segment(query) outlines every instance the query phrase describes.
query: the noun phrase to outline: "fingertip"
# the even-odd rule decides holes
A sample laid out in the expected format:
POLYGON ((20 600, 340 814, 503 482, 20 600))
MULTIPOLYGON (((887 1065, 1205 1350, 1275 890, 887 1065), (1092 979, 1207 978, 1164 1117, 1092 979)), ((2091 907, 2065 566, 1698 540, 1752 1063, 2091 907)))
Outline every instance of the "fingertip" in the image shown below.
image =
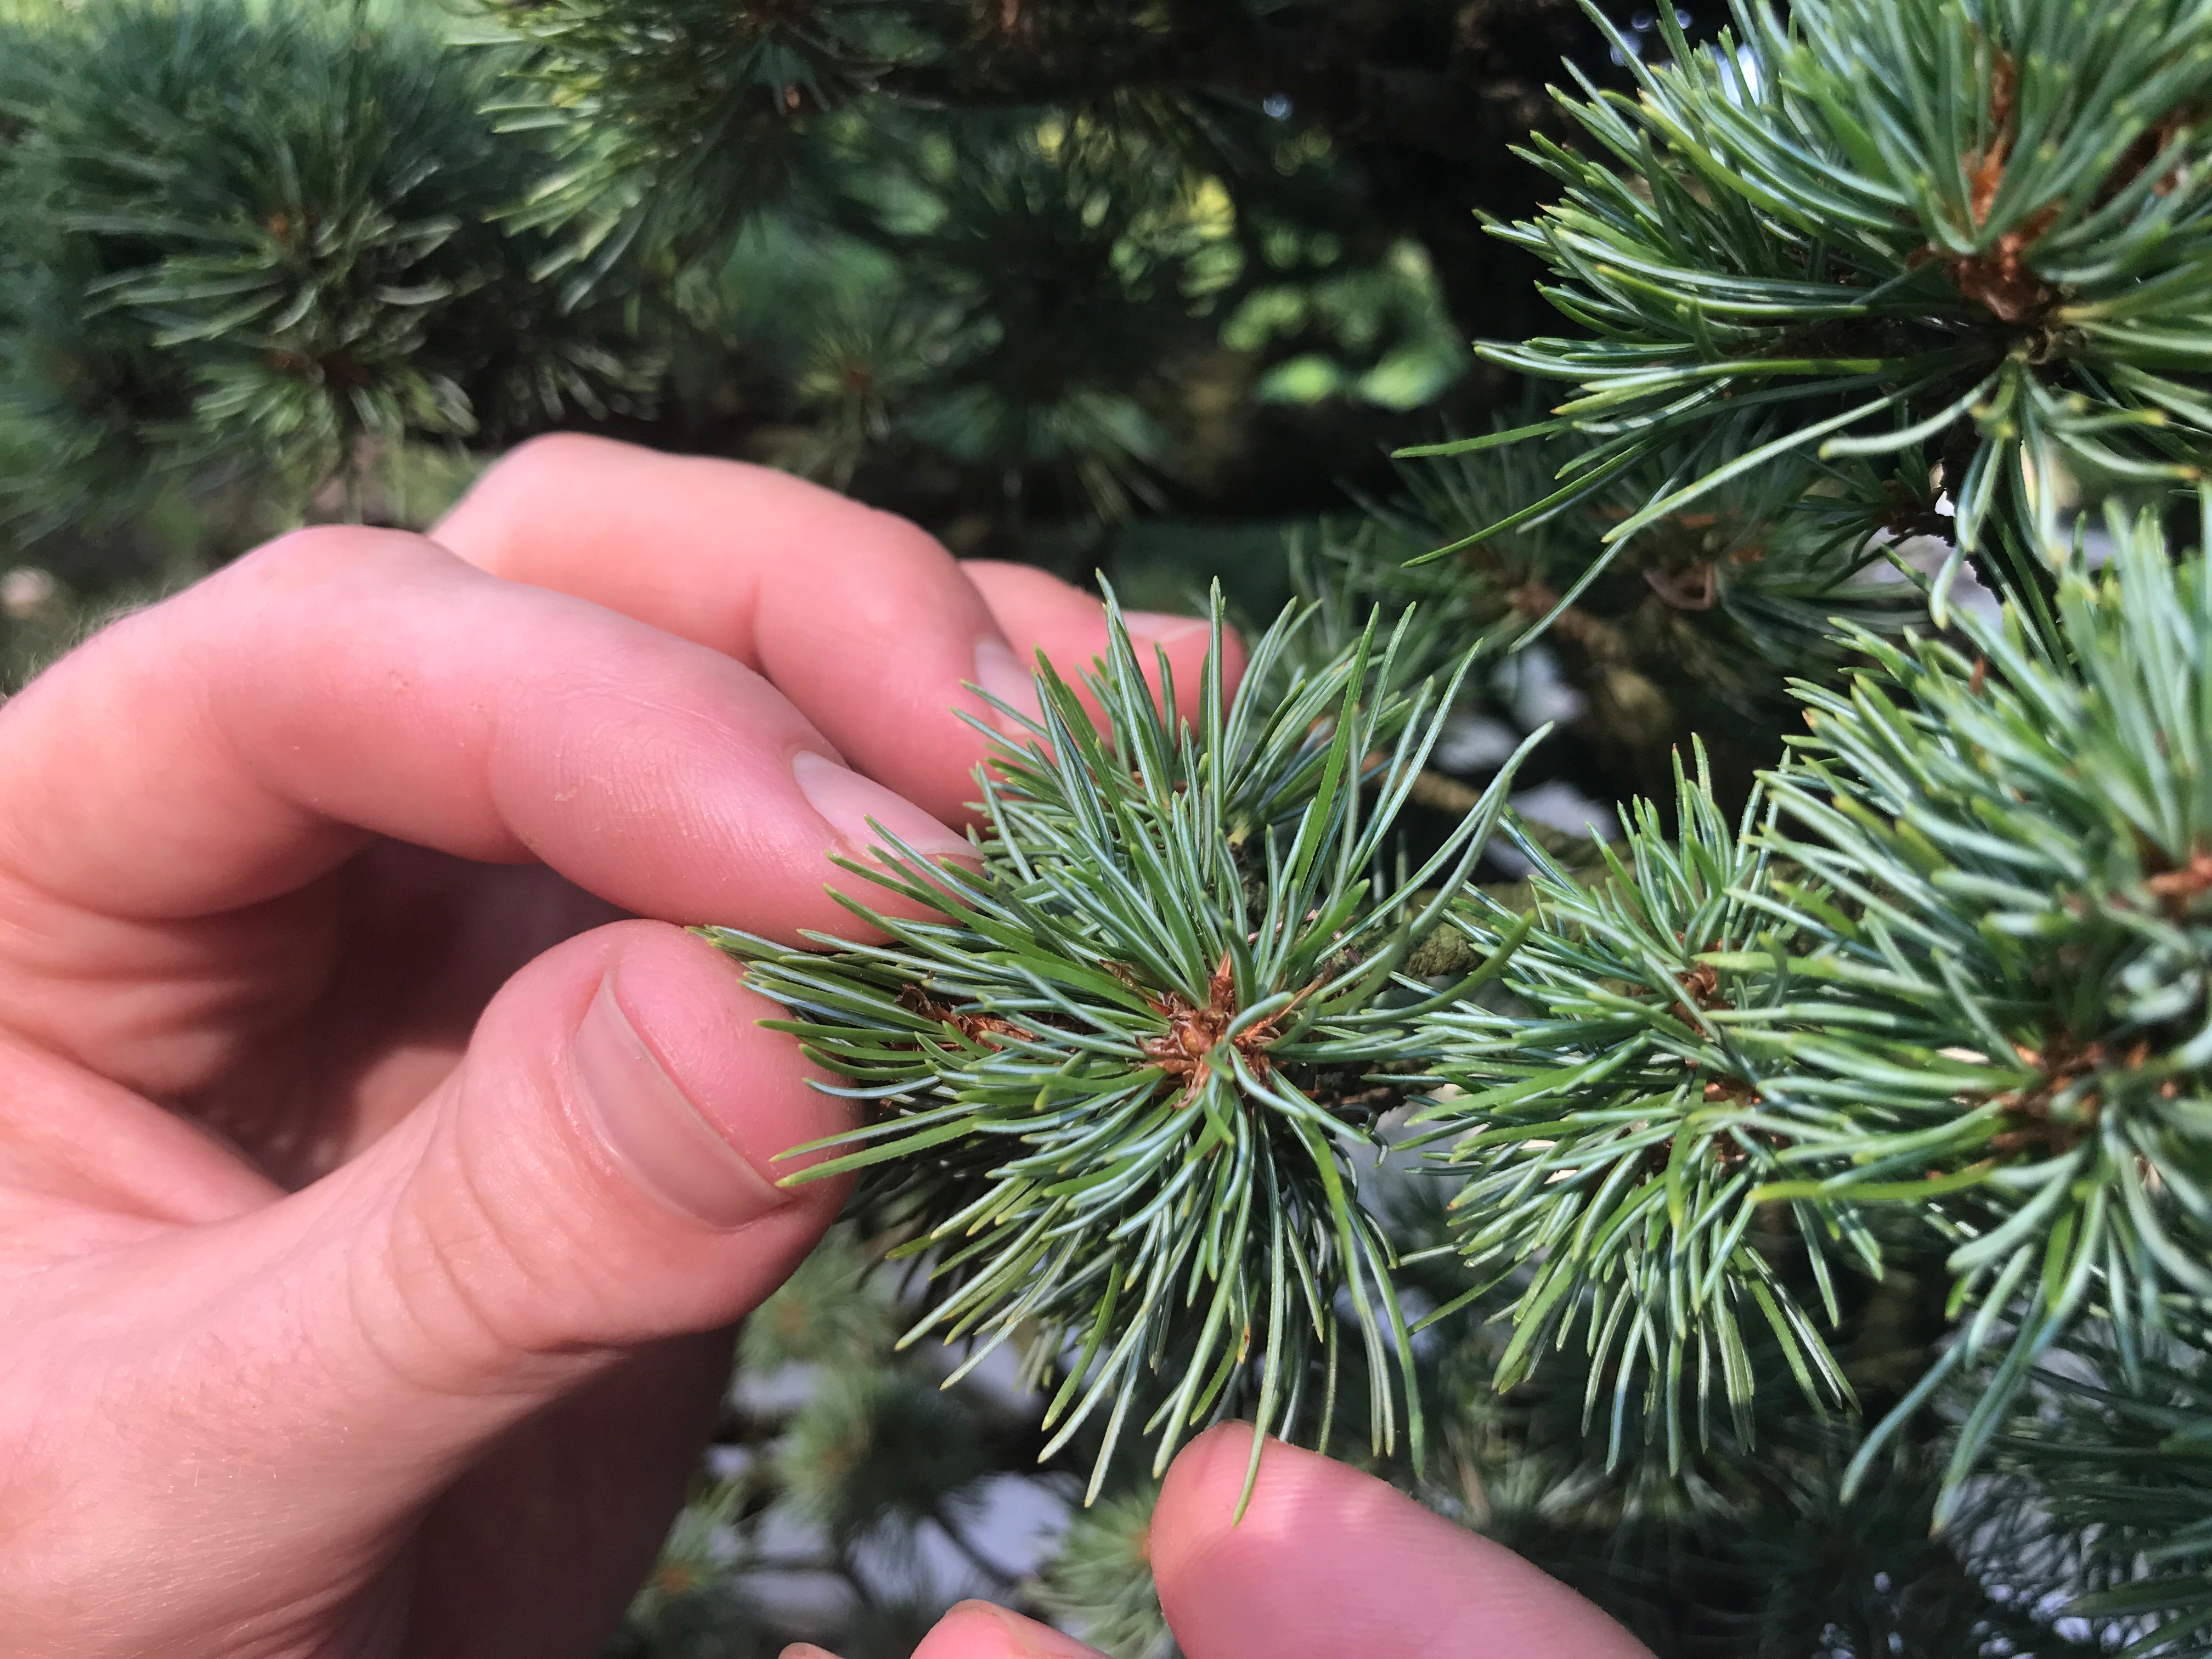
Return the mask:
MULTIPOLYGON (((1157 1573, 1164 1556, 1181 1554, 1196 1540, 1231 1518, 1249 1468, 1254 1430, 1247 1422, 1233 1421, 1213 1425, 1186 1444, 1174 1459, 1164 1479, 1152 1526, 1151 1553, 1157 1573)), ((1270 1449, 1291 1450, 1279 1441, 1269 1440, 1262 1449, 1263 1459, 1270 1449)))
POLYGON ((1152 1522, 1150 1552, 1163 1609, 1188 1659, 1237 1659, 1258 1651, 1279 1659, 1329 1659, 1346 1651, 1449 1653, 1472 1659, 1647 1659, 1644 1649, 1589 1602, 1511 1552, 1437 1515, 1386 1482, 1320 1455, 1271 1439, 1263 1443, 1249 1503, 1239 1512, 1253 1443, 1249 1425, 1224 1424, 1194 1440, 1170 1467, 1152 1522))
POLYGON ((1052 1627, 979 1599, 960 1602, 949 1611, 915 1651, 912 1659, 1104 1659, 1098 1650, 1052 1627))
POLYGON ((556 434, 525 443, 499 462, 431 533, 466 559, 512 580, 556 589, 733 658, 764 676, 830 739, 850 764, 942 821, 961 820, 987 746, 956 711, 980 712, 961 688, 977 676, 977 647, 997 642, 988 608, 942 545, 915 524, 775 470, 721 459, 668 455, 606 440, 556 434))
POLYGON ((976 1600, 957 1604, 940 1619, 915 1650, 912 1659, 1015 1659, 1021 1650, 1013 1644, 994 1607, 976 1600))
POLYGON ((1269 1437, 1261 1446, 1260 1468, 1249 1504, 1245 1500, 1255 1431, 1249 1424, 1234 1420, 1212 1427, 1187 1444, 1170 1466, 1152 1522, 1148 1552, 1164 1598, 1202 1569, 1207 1553, 1257 1510, 1263 1520, 1301 1486, 1299 1461, 1310 1459, 1332 1470, 1340 1467, 1269 1437))
MULTIPOLYGON (((468 1328, 435 1352, 434 1320, 423 1319, 424 1374, 495 1377, 531 1355, 623 1347, 721 1325, 750 1311, 798 1264, 836 1214, 843 1183, 781 1184, 794 1166, 781 1155, 850 1126, 850 1103, 816 1088, 817 1073, 793 1037, 759 1026, 783 1011, 747 987, 737 968, 705 941, 669 924, 634 919, 596 928, 541 954, 506 984, 483 1013, 459 1069, 424 1109, 426 1147, 397 1160, 399 1250, 439 1240, 432 1255, 466 1261, 468 1328)), ((404 1262, 391 1275, 396 1284, 423 1277, 404 1262)))
MULTIPOLYGON (((1097 598, 1040 569, 1003 562, 973 559, 961 565, 1025 665, 1041 651, 1072 684, 1105 652, 1108 638, 1105 609, 1097 598)), ((1142 669, 1158 690, 1158 654, 1164 653, 1174 680, 1176 712, 1186 719, 1197 719, 1203 672, 1211 640, 1211 623, 1204 617, 1142 610, 1121 612, 1142 669)), ((1233 629, 1224 632, 1224 688, 1231 693, 1241 681, 1248 659, 1241 638, 1233 629)))
POLYGON ((326 1471, 379 1449, 360 1504, 417 1504, 524 1418, 606 1375, 637 1351, 731 1325, 770 1295, 816 1243, 837 1208, 836 1183, 780 1189, 767 1175, 779 1152, 844 1124, 846 1104, 818 1092, 797 1042, 755 1022, 775 1011, 702 940, 667 924, 627 920, 568 939, 534 958, 503 985, 479 1018, 460 1062, 398 1126, 325 1176, 225 1225, 183 1229, 162 1244, 165 1267, 228 1326, 193 1341, 228 1397, 252 1401, 256 1431, 326 1471))

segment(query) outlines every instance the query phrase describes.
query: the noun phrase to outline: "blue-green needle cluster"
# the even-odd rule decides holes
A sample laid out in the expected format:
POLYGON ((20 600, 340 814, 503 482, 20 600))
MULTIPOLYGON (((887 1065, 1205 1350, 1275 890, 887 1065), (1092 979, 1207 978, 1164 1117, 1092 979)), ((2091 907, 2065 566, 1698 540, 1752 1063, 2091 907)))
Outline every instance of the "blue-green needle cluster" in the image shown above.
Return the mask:
POLYGON ((870 877, 931 914, 910 922, 852 904, 889 942, 805 952, 720 933, 816 1055, 877 1112, 805 1174, 865 1170, 865 1200, 925 1267, 934 1297, 913 1333, 1024 1345, 1035 1376, 1060 1375, 1048 1417, 1059 1445, 1103 1413, 1101 1465, 1133 1424, 1169 1453, 1191 1427, 1234 1410, 1284 1433, 1325 1436, 1342 1344, 1361 1351, 1376 1444, 1420 1424, 1392 1246, 1355 1191, 1386 1110, 1413 1105, 1414 1143, 1454 1188, 1454 1241, 1477 1286, 1431 1322, 1479 1301, 1512 1323, 1493 1380, 1510 1389, 1553 1349, 1580 1342, 1590 1417, 1607 1397, 1612 1457, 1634 1423, 1677 1463, 1719 1407, 1747 1442, 1756 1377, 1790 1373, 1821 1414, 1855 1410, 1857 1389, 1826 1340, 1856 1297, 1898 1270, 1948 1272, 1954 1328, 1861 1454, 1861 1467, 1954 1375, 1982 1378, 1952 1442, 1954 1495, 2053 1346, 2096 1324, 2123 1368, 2212 1310, 2212 586, 2200 556, 2175 562, 2156 518, 2113 513, 2107 571, 2075 560, 2054 592, 2055 630, 1968 620, 1960 642, 1857 635, 1867 665, 1849 684, 1797 686, 1810 728, 1735 822, 1722 815, 1700 756, 1667 816, 1638 801, 1594 866, 1564 866, 1505 811, 1510 765, 1421 866, 1387 875, 1394 826, 1457 685, 1401 684, 1411 621, 1305 663, 1295 612, 1264 636, 1234 698, 1210 659, 1194 725, 1166 719, 1124 634, 1090 684, 1104 729, 1049 667, 1038 678, 1044 708, 986 779, 981 871, 929 867, 897 846, 870 877), (1468 882, 1498 826, 1532 868, 1524 911, 1468 882))
MULTIPOLYGON (((1808 878, 1777 909, 1792 930, 1790 974, 1814 984, 1770 1018, 1778 1042, 1801 1069, 1796 1088, 1827 1100, 1842 1119, 1835 1141, 1784 1155, 1797 1170, 1768 1194, 1831 1210, 1878 1202, 1908 1206, 1950 1243, 1954 1313, 1969 1316, 1923 1390, 1954 1366, 2002 1357, 1962 1428, 1952 1474, 1964 1474, 2037 1363, 2091 1314, 2108 1322, 2118 1365, 2130 1368, 2156 1332, 2200 1321, 2212 1295, 2212 582, 2201 556, 2175 563, 2155 519, 2112 514, 2111 568, 2097 580, 2073 575, 2057 589, 2058 639, 2046 644, 2013 612, 2003 627, 1969 623, 1969 644, 1863 642, 1875 666, 1845 690, 1802 690, 1812 729, 1771 787, 1791 831, 1766 840, 1808 878)), ((1735 953, 1723 966, 1753 969, 1757 953, 1735 953)))
POLYGON ((1591 142, 1585 151, 1536 138, 1528 155, 1565 187, 1538 221, 1492 228, 1549 265, 1547 295, 1577 336, 1480 345, 1490 361, 1573 387, 1551 418, 1504 436, 1571 434, 1576 449, 1549 484, 1494 529, 1558 513, 1662 456, 1665 483, 1607 533, 1614 548, 1732 478, 1788 457, 1894 454, 1926 444, 1940 459, 1962 550, 1993 542, 2008 580, 2039 586, 2034 555, 2058 550, 2066 478, 2154 489, 2195 478, 2212 420, 2212 6, 2204 0, 1801 0, 1784 12, 1761 0, 1730 0, 1735 27, 1693 50, 1665 6, 1658 24, 1672 62, 1650 65, 1596 12, 1637 79, 1634 94, 1601 91, 1577 70, 1584 98, 1567 106, 1591 142), (2001 489, 2017 510, 1991 520, 2001 489))
POLYGON ((1409 622, 1310 661, 1299 647, 1316 613, 1294 607, 1255 644, 1240 690, 1226 689, 1218 606, 1194 723, 1178 722, 1165 659, 1160 702, 1115 612, 1109 653, 1085 683, 1103 718, 1096 728, 1076 690, 1048 665, 1038 673, 1039 714, 1000 711, 1019 731, 982 777, 981 869, 931 865, 887 837, 882 868, 852 867, 929 916, 911 921, 846 900, 883 945, 824 939, 814 953, 719 929, 713 935, 746 963, 750 985, 785 1005, 809 1053, 874 1107, 871 1123, 826 1144, 799 1179, 862 1171, 862 1205, 898 1228, 932 1294, 908 1340, 934 1332, 973 1344, 963 1370, 1012 1340, 1039 1379, 1059 1369, 1047 1455, 1091 1425, 1100 1431, 1097 1485, 1125 1431, 1155 1436, 1159 1468, 1193 1427, 1236 1413, 1276 1434, 1326 1440, 1345 1347, 1364 1369, 1373 1443, 1420 1442, 1410 1340, 1394 1283, 1392 1243, 1356 1194, 1420 1018, 1468 993, 1485 969, 1462 958, 1458 982, 1431 986, 1415 953, 1443 923, 1502 812, 1512 767, 1418 866, 1397 852, 1395 823, 1436 740, 1458 684, 1401 685, 1409 622))
POLYGON ((1424 1023, 1435 1098, 1422 1115, 1463 1181, 1455 1204, 1460 1248, 1517 1327, 1497 1375, 1509 1387, 1580 1332, 1591 1409, 1611 1384, 1613 1456, 1631 1417, 1674 1435, 1723 1399, 1743 1431, 1754 1369, 1746 1329, 1782 1358, 1819 1408, 1850 1403, 1854 1391, 1822 1337, 1839 1319, 1838 1267, 1881 1279, 1923 1238, 1949 1273, 1951 1333, 1861 1454, 1860 1468, 1954 1376, 1979 1379, 1954 1437, 1948 1485, 1954 1497, 2053 1348, 2098 1328, 2121 1370, 2212 1312, 2212 591, 2201 556, 2175 562, 2155 516, 2112 513, 2109 568, 2094 578, 2075 564, 2054 591, 2055 630, 1966 619, 1961 641, 1856 635, 1868 665, 1845 685, 1798 685, 1809 726, 1737 828, 1722 819, 1706 778, 1680 780, 1673 830, 1640 802, 1596 873, 1569 872, 1523 837, 1536 907, 1523 918, 1470 894, 1459 920, 1477 945, 1510 957, 1498 1006, 1462 1002, 1424 1023))
POLYGON ((1694 781, 1677 769, 1676 836, 1649 801, 1624 816, 1623 852, 1604 848, 1600 880, 1567 872, 1538 844, 1509 830, 1533 869, 1534 913, 1518 920, 1474 897, 1465 923, 1478 939, 1510 955, 1505 1009, 1462 1003, 1433 1018, 1438 1097, 1425 1114, 1462 1184, 1453 1206, 1461 1253, 1491 1277, 1468 1301, 1510 1283, 1509 1316, 1516 1328, 1498 1364, 1497 1386, 1510 1389, 1580 1329, 1589 1354, 1587 1413, 1611 1382, 1610 1450, 1615 1459, 1641 1383, 1643 1423, 1667 1434, 1676 1462, 1688 1407, 1702 1428, 1714 1403, 1725 1401, 1740 1437, 1748 1439, 1753 1376, 1746 1321, 1768 1333, 1816 1407, 1843 1406, 1851 1392, 1777 1261, 1799 1264, 1830 1324, 1838 1314, 1827 1253, 1839 1241, 1868 1267, 1879 1255, 1860 1228, 1833 1224, 1803 1201, 1776 1212, 1764 1202, 1784 1150, 1826 1128, 1833 1115, 1792 1098, 1788 1057, 1759 1041, 1758 1021, 1788 994, 1786 974, 1722 972, 1713 965, 1748 945, 1794 937, 1759 902, 1773 889, 1773 854, 1715 806, 1701 757, 1694 781))

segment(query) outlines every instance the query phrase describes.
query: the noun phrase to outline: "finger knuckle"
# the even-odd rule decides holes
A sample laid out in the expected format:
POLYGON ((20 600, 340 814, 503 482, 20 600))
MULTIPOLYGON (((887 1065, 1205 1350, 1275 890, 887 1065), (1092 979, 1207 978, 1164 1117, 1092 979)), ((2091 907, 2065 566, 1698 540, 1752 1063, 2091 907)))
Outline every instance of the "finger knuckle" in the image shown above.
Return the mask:
POLYGON ((417 565, 435 559, 436 554, 421 538, 404 532, 350 526, 316 526, 289 532, 245 555, 218 578, 223 586, 274 597, 356 580, 365 574, 381 574, 398 567, 417 565))
POLYGON ((510 1388, 539 1372, 562 1372, 597 1348, 542 1267, 544 1241, 517 1230, 502 1207, 466 1178, 445 1184, 434 1205, 402 1206, 373 1266, 366 1264, 348 1286, 351 1324, 386 1374, 426 1394, 455 1395, 510 1388))

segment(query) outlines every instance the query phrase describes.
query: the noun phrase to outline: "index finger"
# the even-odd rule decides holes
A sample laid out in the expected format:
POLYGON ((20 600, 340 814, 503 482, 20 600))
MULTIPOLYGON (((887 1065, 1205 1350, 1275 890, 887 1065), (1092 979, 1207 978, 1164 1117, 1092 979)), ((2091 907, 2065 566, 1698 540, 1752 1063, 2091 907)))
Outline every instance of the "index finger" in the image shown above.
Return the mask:
MULTIPOLYGON (((992 567, 989 599, 939 543, 912 523, 774 470, 715 459, 668 455, 605 440, 558 434, 525 444, 499 462, 429 535, 464 559, 501 578, 569 593, 732 657, 764 675, 862 771, 949 823, 963 822, 989 743, 961 714, 991 719, 988 705, 962 688, 971 683, 1014 707, 1033 708, 1032 654, 1042 646, 1072 679, 1105 648, 1106 627, 1099 604, 1041 573, 992 567)), ((1207 641, 1202 623, 1137 614, 1128 617, 1133 635, 1160 644, 1170 658, 1180 701, 1192 713, 1207 641)))
POLYGON ((784 938, 851 921, 823 891, 826 881, 873 897, 880 890, 840 876, 825 855, 865 859, 881 824, 925 857, 965 854, 969 845, 894 793, 845 768, 834 746, 761 677, 724 656, 575 599, 487 577, 420 537, 337 528, 297 532, 94 638, 0 709, 0 921, 12 951, 36 930, 41 902, 148 922, 191 921, 270 904, 334 868, 375 834, 483 862, 539 862, 632 913, 682 923, 720 920, 784 938))

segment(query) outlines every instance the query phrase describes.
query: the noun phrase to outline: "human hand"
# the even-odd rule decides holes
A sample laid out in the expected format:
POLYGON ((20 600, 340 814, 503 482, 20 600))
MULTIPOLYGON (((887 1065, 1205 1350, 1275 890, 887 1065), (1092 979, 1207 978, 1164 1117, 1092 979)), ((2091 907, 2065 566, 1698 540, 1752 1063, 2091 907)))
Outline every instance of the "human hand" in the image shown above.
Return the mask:
MULTIPOLYGON (((711 1423, 729 1360, 729 1327, 781 1280, 836 1210, 835 1183, 778 1191, 769 1159, 846 1121, 722 957, 673 924, 714 920, 776 936, 856 925, 825 893, 826 854, 865 849, 870 817, 943 854, 985 741, 951 714, 967 679, 1019 696, 1034 648, 1081 665, 1104 645, 1097 605, 1033 570, 956 562, 913 526, 766 471, 560 438, 512 455, 428 538, 339 527, 290 536, 94 639, 0 710, 0 1644, 9 1659, 487 1658, 592 1654, 650 1560, 711 1423)), ((1202 626, 1137 617, 1194 688, 1202 626)))
MULTIPOLYGON (((1185 1448, 1168 1471, 1147 1543, 1164 1610, 1185 1659, 1651 1659, 1647 1650, 1584 1599, 1507 1550, 1443 1519, 1381 1481, 1328 1459, 1272 1441, 1266 1445, 1249 1509, 1237 1519, 1250 1447, 1250 1428, 1232 1423, 1209 1431, 1185 1448)), ((949 1613, 916 1650, 912 1659, 1101 1659, 1094 1650, 1046 1626, 982 1602, 966 1602, 949 1613)), ((801 1644, 782 1659, 831 1659, 822 1650, 801 1644)))

